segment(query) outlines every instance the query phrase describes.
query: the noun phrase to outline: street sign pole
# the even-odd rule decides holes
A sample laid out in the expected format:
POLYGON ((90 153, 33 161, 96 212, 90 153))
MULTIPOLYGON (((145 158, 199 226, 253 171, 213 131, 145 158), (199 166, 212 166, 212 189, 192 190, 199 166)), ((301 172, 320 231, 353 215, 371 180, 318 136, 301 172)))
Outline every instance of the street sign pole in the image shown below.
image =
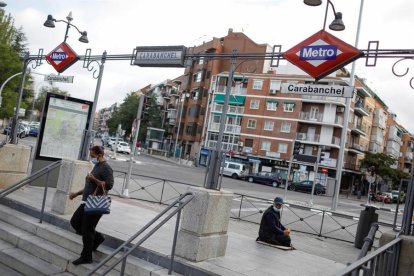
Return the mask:
POLYGON ((132 159, 134 155, 135 157, 136 145, 140 128, 141 118, 144 103, 145 99, 145 95, 141 94, 140 99, 139 97, 139 102, 136 119, 136 124, 133 142, 131 146, 130 158, 129 161, 128 172, 127 176, 126 181, 122 189, 122 197, 129 198, 129 185, 132 172, 132 167, 133 161, 132 159))
POLYGON ((313 206, 313 199, 314 195, 315 187, 318 171, 319 164, 320 160, 321 151, 321 147, 318 147, 317 158, 315 165, 315 177, 312 186, 310 202, 310 206, 313 206))
POLYGON ((294 147, 296 141, 295 138, 292 142, 291 148, 291 152, 290 157, 288 169, 287 176, 285 184, 284 195, 284 200, 285 202, 287 197, 288 183, 291 171, 293 161, 294 147))

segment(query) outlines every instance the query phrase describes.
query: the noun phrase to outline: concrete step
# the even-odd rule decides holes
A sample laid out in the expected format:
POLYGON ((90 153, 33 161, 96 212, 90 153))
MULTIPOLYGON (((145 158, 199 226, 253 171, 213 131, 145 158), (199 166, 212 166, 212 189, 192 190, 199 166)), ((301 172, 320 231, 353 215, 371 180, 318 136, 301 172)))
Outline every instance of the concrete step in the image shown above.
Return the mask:
MULTIPOLYGON (((94 252, 93 257, 95 262, 90 264, 75 266, 70 262, 78 257, 82 249, 82 240, 80 236, 50 224, 46 223, 40 224, 37 219, 14 210, 3 205, 0 209, 0 219, 6 223, 0 223, 0 238, 11 244, 39 257, 46 261, 63 268, 67 271, 76 275, 84 275, 89 271, 100 261, 111 253, 113 249, 103 245, 99 247, 98 251, 94 252)), ((132 256, 128 256, 127 261, 126 270, 125 271, 127 275, 167 275, 166 269, 132 256)), ((119 275, 120 263, 113 272, 107 275, 119 275)), ((109 264, 114 262, 110 260, 109 264)))
POLYGON ((16 271, 5 265, 1 263, 0 264, 0 275, 9 276, 24 276, 24 275, 16 271))
POLYGON ((13 245, 4 241, 0 241, 0 262, 5 265, 15 270, 24 275, 31 276, 41 276, 54 275, 59 273, 64 272, 64 269, 46 262, 45 261, 30 254, 19 248, 14 247, 13 245))

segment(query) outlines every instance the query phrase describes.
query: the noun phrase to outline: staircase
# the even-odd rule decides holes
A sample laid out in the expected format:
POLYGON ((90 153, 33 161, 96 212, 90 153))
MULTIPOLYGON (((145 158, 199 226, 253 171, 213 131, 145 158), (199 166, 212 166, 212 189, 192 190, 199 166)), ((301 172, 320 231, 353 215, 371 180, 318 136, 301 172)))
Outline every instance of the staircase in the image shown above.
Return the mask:
MULTIPOLYGON (((94 267, 101 260, 110 254, 114 250, 102 244, 93 255, 94 263, 74 266, 71 261, 78 258, 82 249, 82 240, 80 236, 48 223, 39 223, 38 219, 12 209, 4 205, 0 205, 0 275, 8 276, 31 275, 35 276, 44 275, 60 275, 64 276, 77 275, 84 275, 94 267)), ((168 275, 168 270, 133 256, 129 256, 125 270, 125 275, 146 275, 157 276, 168 275)), ((120 264, 114 270, 106 275, 120 275, 120 264)), ((180 274, 173 273, 175 276, 180 274)))

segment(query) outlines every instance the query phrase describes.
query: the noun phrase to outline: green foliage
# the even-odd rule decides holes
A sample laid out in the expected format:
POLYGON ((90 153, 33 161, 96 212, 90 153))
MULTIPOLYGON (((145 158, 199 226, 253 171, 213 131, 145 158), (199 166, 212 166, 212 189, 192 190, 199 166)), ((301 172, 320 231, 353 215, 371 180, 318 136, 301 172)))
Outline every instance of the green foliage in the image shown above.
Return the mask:
MULTIPOLYGON (((115 134, 119 123, 122 127, 125 131, 124 138, 131 136, 132 125, 136 117, 139 103, 139 97, 136 93, 130 92, 125 98, 119 109, 117 110, 107 122, 108 127, 111 134, 115 134)), ((161 111, 156 105, 156 101, 152 94, 148 94, 146 106, 143 111, 144 114, 140 124, 140 129, 138 137, 138 141, 144 141, 146 136, 147 128, 150 127, 160 127, 162 118, 161 117, 161 111)))
MULTIPOLYGON (((26 39, 22 29, 16 29, 14 26, 14 19, 9 15, 5 15, 4 10, 0 8, 0 84, 2 84, 10 77, 22 71, 22 56, 26 50, 26 45, 25 43, 26 39)), ((0 109, 0 118, 10 117, 14 115, 14 111, 18 97, 18 89, 21 79, 17 76, 7 83, 4 88, 1 95, 3 99, 0 109)), ((20 107, 27 108, 30 104, 30 97, 24 97, 20 107)), ((26 96, 30 96, 27 93, 26 96)))
POLYGON ((386 179, 390 179, 394 181, 398 181, 403 178, 411 178, 408 174, 401 171, 402 170, 395 169, 391 167, 398 161, 394 158, 383 153, 375 153, 365 152, 365 157, 361 162, 362 168, 370 169, 373 165, 375 168, 375 173, 386 179))
POLYGON ((34 105, 34 109, 40 111, 40 113, 43 109, 44 102, 47 94, 48 92, 69 97, 71 95, 66 91, 60 89, 60 88, 52 86, 42 86, 36 99, 34 105))

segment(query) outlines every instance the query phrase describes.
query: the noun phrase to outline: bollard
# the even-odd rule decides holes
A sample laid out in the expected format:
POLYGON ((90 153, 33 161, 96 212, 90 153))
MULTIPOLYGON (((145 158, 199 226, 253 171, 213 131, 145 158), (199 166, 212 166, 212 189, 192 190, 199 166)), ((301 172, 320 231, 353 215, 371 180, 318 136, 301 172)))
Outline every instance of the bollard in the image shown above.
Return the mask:
POLYGON ((356 233, 354 246, 359 249, 361 249, 363 245, 364 241, 364 239, 368 234, 372 223, 374 222, 378 222, 378 214, 376 213, 375 212, 377 208, 373 206, 367 206, 364 208, 366 209, 361 211, 356 233))

